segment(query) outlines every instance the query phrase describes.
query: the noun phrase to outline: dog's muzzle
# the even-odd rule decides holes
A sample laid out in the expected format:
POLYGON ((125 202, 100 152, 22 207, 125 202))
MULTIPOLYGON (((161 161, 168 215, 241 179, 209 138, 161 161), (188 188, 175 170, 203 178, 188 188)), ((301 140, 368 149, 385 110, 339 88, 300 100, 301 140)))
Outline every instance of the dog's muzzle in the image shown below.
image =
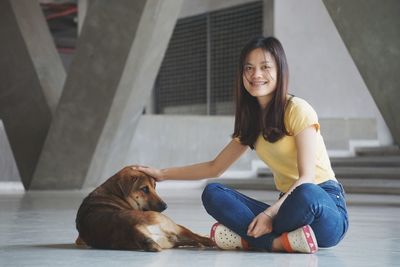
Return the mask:
POLYGON ((167 204, 165 202, 162 202, 158 203, 157 207, 157 211, 161 212, 167 209, 167 204))

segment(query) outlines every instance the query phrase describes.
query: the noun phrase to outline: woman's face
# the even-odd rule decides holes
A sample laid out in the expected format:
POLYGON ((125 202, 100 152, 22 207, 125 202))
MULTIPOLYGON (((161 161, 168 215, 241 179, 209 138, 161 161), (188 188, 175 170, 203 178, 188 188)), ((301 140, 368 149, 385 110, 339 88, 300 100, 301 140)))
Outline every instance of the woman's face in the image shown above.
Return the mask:
POLYGON ((243 72, 243 83, 245 88, 249 94, 257 98, 261 106, 265 108, 271 99, 276 88, 277 72, 277 68, 275 60, 273 56, 268 52, 260 48, 256 48, 248 54, 244 63, 243 72))

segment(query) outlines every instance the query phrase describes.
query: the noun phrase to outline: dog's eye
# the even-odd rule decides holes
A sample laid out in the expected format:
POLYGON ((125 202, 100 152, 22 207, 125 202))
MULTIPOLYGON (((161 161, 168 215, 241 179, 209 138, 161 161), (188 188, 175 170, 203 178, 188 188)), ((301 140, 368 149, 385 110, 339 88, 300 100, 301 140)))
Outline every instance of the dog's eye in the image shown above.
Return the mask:
POLYGON ((141 188, 142 191, 147 194, 149 193, 149 189, 147 185, 146 187, 141 188))

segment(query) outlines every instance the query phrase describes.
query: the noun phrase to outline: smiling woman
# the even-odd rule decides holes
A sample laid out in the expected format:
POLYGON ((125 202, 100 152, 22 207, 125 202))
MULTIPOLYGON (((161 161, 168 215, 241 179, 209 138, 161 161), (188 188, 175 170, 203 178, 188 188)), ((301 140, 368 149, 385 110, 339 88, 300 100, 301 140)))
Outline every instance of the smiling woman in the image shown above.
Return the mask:
POLYGON ((219 183, 211 183, 206 186, 202 195, 203 204, 208 213, 218 221, 212 228, 211 237, 220 249, 249 249, 309 253, 315 253, 321 247, 332 247, 341 241, 348 229, 348 219, 344 192, 333 171, 321 133, 317 115, 313 108, 303 99, 288 94, 288 67, 284 50, 280 42, 275 37, 260 37, 252 38, 243 48, 239 60, 239 69, 236 82, 236 102, 235 125, 231 140, 214 160, 188 166, 158 170, 150 167, 136 166, 140 171, 145 172, 159 181, 172 179, 177 180, 193 180, 219 176, 241 156, 248 148, 255 149, 257 154, 272 170, 276 187, 280 193, 279 198, 275 203, 267 204, 244 195, 219 183))
POLYGON ((250 52, 246 59, 243 72, 243 82, 246 89, 249 94, 257 98, 261 106, 265 108, 267 104, 271 99, 276 88, 276 82, 277 72, 275 59, 272 57, 271 53, 264 51, 260 48, 257 48, 250 52))
POLYGON ((236 103, 235 126, 233 137, 240 137, 241 142, 249 146, 253 149, 256 140, 261 131, 265 139, 271 142, 275 142, 287 133, 283 121, 285 108, 287 103, 288 91, 288 67, 286 57, 283 49, 280 43, 276 38, 265 38, 261 37, 255 38, 244 47, 241 53, 239 63, 239 70, 237 75, 236 94, 236 103))

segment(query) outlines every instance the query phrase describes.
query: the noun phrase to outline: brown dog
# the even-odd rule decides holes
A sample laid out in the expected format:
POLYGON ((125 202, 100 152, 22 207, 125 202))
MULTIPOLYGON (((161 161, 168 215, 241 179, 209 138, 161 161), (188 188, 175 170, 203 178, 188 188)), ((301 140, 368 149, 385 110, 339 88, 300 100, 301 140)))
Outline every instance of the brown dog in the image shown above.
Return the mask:
POLYGON ((149 176, 130 167, 126 167, 120 171, 98 187, 85 198, 78 211, 76 219, 76 225, 79 235, 76 244, 81 245, 86 244, 91 247, 105 249, 137 250, 152 251, 160 251, 163 249, 181 246, 210 247, 214 245, 210 239, 196 234, 184 227, 176 224, 166 216, 160 213, 168 207, 155 192, 155 180, 149 176))

